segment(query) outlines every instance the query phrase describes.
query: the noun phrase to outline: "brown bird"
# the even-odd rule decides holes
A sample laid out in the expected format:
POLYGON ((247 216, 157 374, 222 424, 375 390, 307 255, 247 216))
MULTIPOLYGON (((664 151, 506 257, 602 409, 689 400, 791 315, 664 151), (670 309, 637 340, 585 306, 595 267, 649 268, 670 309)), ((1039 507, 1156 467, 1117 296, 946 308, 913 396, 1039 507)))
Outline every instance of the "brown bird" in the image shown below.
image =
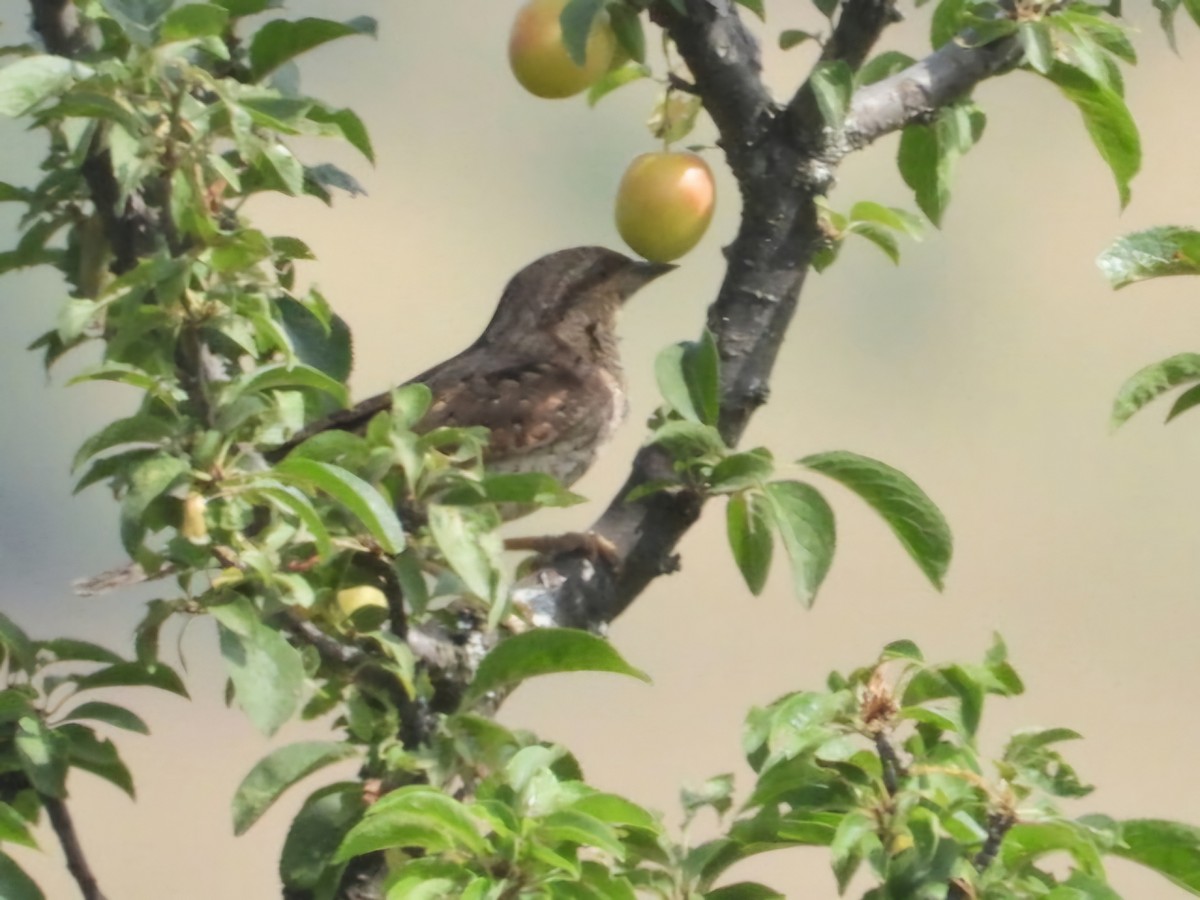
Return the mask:
MULTIPOLYGON (((433 404, 415 429, 422 432, 441 426, 486 426, 491 432, 484 463, 494 472, 547 472, 568 486, 584 474, 627 413, 626 387, 618 352, 616 316, 623 303, 639 289, 676 266, 634 260, 602 247, 589 246, 561 250, 542 257, 518 272, 506 286, 493 317, 480 337, 467 349, 410 380, 430 387, 433 404)), ((312 424, 268 455, 275 461, 311 435, 331 429, 355 431, 364 428, 374 415, 391 407, 391 394, 387 391, 312 424)))

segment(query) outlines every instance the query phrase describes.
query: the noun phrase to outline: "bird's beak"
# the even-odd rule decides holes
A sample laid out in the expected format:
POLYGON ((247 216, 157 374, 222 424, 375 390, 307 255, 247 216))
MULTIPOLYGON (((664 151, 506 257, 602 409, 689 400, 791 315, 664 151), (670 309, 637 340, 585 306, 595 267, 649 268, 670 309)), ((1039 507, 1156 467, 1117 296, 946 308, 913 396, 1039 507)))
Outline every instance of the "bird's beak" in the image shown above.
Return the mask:
POLYGON ((648 283, 678 268, 676 265, 669 263, 662 263, 639 260, 634 263, 633 268, 638 274, 642 284, 648 283))

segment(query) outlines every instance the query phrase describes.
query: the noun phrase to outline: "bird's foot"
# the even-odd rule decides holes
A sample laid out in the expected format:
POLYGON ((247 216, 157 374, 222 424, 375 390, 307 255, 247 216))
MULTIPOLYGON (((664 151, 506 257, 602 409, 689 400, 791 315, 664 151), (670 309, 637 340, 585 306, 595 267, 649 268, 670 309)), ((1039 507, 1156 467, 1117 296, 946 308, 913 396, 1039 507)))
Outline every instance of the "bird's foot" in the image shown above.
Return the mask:
POLYGON ((506 550, 532 552, 538 555, 539 559, 547 560, 553 556, 570 553, 581 553, 594 563, 602 561, 615 570, 620 566, 620 557, 616 546, 607 538, 594 532, 569 532, 556 535, 526 536, 506 539, 504 545, 506 550))

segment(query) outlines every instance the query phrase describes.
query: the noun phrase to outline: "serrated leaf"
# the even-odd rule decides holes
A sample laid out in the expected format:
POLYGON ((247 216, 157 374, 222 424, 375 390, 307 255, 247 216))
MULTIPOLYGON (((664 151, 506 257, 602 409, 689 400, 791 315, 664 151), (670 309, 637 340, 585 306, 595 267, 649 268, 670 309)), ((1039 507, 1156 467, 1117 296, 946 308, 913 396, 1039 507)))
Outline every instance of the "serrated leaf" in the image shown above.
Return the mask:
POLYGON ((209 607, 209 612, 218 623, 220 649, 239 705, 258 729, 268 736, 273 734, 297 712, 305 680, 304 666, 300 654, 279 632, 263 623, 251 603, 243 598, 234 602, 209 607))
POLYGON ((708 490, 713 493, 728 493, 758 486, 770 478, 774 471, 773 456, 767 448, 756 448, 752 450, 732 453, 719 461, 713 468, 708 479, 708 490))
POLYGON ((326 43, 343 37, 359 35, 376 36, 377 22, 373 17, 361 16, 342 22, 319 18, 305 18, 293 21, 285 20, 270 21, 256 32, 250 46, 249 59, 253 78, 257 81, 289 60, 326 43))
POLYGON ((1046 75, 1080 111, 1088 132, 1102 159, 1108 164, 1116 182, 1122 209, 1128 204, 1130 197, 1130 182, 1139 170, 1141 163, 1140 138, 1136 124, 1123 98, 1115 91, 1081 70, 1062 63, 1055 63, 1046 75))
POLYGON ((728 542, 735 561, 751 593, 756 596, 761 593, 769 573, 773 550, 773 537, 768 503, 764 496, 755 492, 742 492, 729 497, 726 517, 728 542))
POLYGON ((600 671, 629 675, 649 683, 649 675, 627 663, 607 640, 582 631, 573 629, 540 628, 505 639, 484 657, 465 695, 464 705, 474 702, 489 692, 508 689, 531 677, 561 672, 582 671, 600 671))
POLYGON ((1118 289, 1141 280, 1164 276, 1200 274, 1200 231, 1189 228, 1167 226, 1153 228, 1123 236, 1098 257, 1097 264, 1114 289, 1118 289))
POLYGON ((309 120, 323 124, 332 124, 338 128, 347 142, 356 149, 371 163, 375 163, 375 155, 369 133, 361 118, 350 108, 330 109, 315 103, 307 114, 309 120))
POLYGON ((1110 421, 1113 427, 1118 427, 1153 400, 1175 387, 1200 380, 1200 353, 1181 353, 1144 367, 1128 379, 1119 389, 1113 404, 1110 421))
POLYGON ((882 517, 932 584, 940 590, 952 555, 952 537, 948 524, 941 512, 924 491, 904 473, 882 462, 847 451, 835 451, 807 456, 799 463, 834 479, 859 495, 882 517))
POLYGON ((319 769, 356 755, 359 751, 349 744, 338 742, 312 741, 291 744, 274 750, 256 764, 238 786, 232 801, 234 835, 243 835, 288 788, 319 769))
MULTIPOLYGON (((26 820, 11 806, 7 803, 0 801, 0 843, 13 843, 32 848, 37 848, 37 843, 30 831, 26 820)), ((6 884, 2 867, 0 867, 0 896, 8 896, 4 892, 6 884)))
POLYGON ((831 565, 836 543, 835 523, 832 510, 820 493, 809 485, 794 481, 776 481, 766 484, 764 491, 769 503, 768 508, 791 564, 794 590, 797 596, 806 607, 811 607, 817 592, 831 565))
POLYGON ((261 367, 246 377, 230 385, 226 402, 231 403, 241 396, 275 389, 303 387, 318 390, 331 396, 343 407, 348 403, 348 394, 345 385, 319 370, 303 363, 289 364, 278 363, 261 367))
POLYGON ((400 553, 405 544, 404 532, 394 510, 377 489, 354 474, 338 466, 304 458, 290 457, 274 467, 274 473, 290 481, 321 490, 331 496, 358 518, 384 550, 390 554, 400 553))
POLYGON ((309 532, 317 548, 318 557, 323 561, 330 559, 334 552, 332 541, 323 519, 305 495, 296 489, 285 485, 259 481, 254 488, 254 492, 296 516, 309 532))
POLYGON ((101 0, 101 4, 131 40, 144 46, 153 44, 164 17, 173 4, 174 0, 101 0))
POLYGON ((279 317, 297 356, 301 362, 324 373, 339 383, 344 383, 350 375, 353 359, 352 338, 348 327, 342 317, 334 315, 325 325, 318 315, 306 306, 289 298, 282 298, 277 303, 279 317))

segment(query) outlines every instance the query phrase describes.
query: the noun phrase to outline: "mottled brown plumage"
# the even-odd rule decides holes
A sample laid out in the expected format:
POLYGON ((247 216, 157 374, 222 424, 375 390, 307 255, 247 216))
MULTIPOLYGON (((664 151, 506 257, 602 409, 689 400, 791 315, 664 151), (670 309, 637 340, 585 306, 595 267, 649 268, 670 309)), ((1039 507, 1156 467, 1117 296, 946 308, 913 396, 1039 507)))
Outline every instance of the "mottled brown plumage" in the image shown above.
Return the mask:
MULTIPOLYGON (((675 267, 635 260, 601 247, 579 247, 551 253, 526 266, 510 280, 485 331, 469 348, 411 380, 428 385, 434 395, 430 410, 417 426, 419 432, 441 426, 486 426, 492 434, 484 461, 495 472, 548 472, 569 486, 585 472, 626 413, 625 385, 617 348, 616 315, 625 300, 647 283, 675 267)), ((328 429, 359 430, 376 414, 391 407, 391 392, 378 395, 311 425, 271 454, 276 459, 309 436, 328 429)))

